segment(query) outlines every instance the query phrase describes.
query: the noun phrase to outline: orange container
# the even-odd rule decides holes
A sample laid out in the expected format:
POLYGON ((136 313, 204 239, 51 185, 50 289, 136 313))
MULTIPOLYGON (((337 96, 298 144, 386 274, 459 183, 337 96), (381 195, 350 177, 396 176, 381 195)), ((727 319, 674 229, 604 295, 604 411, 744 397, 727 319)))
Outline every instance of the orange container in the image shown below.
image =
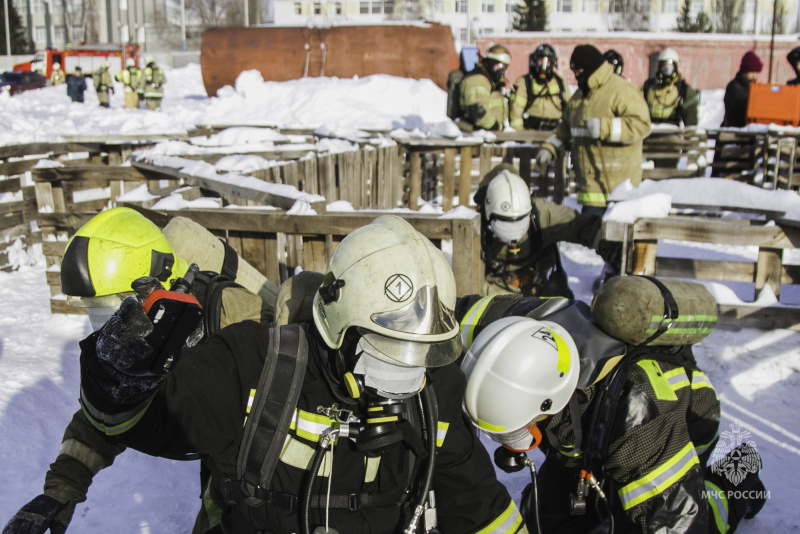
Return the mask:
POLYGON ((748 123, 771 124, 798 126, 800 122, 800 86, 779 85, 771 84, 754 83, 750 85, 748 104, 746 116, 748 123))

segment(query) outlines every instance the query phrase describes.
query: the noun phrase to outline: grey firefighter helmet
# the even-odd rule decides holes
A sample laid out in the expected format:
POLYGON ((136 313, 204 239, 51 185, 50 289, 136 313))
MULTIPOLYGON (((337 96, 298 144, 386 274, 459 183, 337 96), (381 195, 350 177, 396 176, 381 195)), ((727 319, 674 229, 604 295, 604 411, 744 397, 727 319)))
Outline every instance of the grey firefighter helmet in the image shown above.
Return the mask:
POLYGON ((407 366, 435 367, 451 363, 461 354, 461 340, 458 323, 455 317, 456 289, 453 272, 444 254, 402 218, 387 215, 379 217, 371 223, 352 232, 339 245, 330 261, 324 280, 313 299, 313 319, 325 343, 333 350, 341 347, 348 329, 356 327, 363 337, 362 341, 371 345, 370 353, 377 354, 387 362, 407 366))

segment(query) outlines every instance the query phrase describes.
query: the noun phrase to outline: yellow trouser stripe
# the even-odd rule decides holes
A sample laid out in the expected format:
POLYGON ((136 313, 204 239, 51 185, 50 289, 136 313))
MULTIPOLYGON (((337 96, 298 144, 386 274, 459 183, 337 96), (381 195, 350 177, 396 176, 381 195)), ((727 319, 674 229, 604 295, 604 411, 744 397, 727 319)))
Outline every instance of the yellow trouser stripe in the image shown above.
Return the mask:
POLYGON ((577 197, 580 204, 606 205, 607 196, 603 193, 593 192, 579 192, 577 197))
POLYGON ((516 507, 515 503, 512 501, 503 513, 499 516, 490 524, 486 527, 478 532, 477 534, 504 534, 516 532, 522 522, 522 517, 516 507))
POLYGON ((628 510, 654 496, 659 494, 679 480, 694 466, 700 464, 693 444, 689 442, 683 449, 665 463, 642 478, 631 483, 619 490, 619 495, 623 505, 623 509, 628 510))

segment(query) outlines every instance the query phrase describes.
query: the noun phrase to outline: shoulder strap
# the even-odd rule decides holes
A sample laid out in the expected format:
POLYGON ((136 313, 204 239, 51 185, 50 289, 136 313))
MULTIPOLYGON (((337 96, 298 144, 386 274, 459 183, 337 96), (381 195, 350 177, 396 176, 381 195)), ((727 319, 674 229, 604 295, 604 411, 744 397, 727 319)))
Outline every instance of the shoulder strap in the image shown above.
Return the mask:
POLYGON ((556 80, 560 90, 560 97, 562 101, 562 108, 566 106, 567 103, 566 90, 563 80, 559 75, 555 75, 556 80))
POLYGON ((528 74, 523 77, 525 82, 527 95, 527 102, 524 111, 527 111, 532 105, 536 97, 533 93, 532 76, 528 74))
POLYGON ((237 461, 237 477, 241 481, 243 493, 251 497, 270 489, 271 479, 280 456, 299 397, 308 361, 309 346, 303 327, 297 323, 270 329, 269 351, 261 373, 252 407, 246 422, 237 461))

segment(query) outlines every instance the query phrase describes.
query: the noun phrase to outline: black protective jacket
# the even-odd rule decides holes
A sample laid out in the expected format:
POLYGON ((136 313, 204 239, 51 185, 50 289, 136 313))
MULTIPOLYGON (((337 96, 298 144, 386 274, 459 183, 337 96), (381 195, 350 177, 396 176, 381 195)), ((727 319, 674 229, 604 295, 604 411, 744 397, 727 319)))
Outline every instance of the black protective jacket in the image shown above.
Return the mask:
POLYGON ((746 115, 749 96, 750 82, 744 78, 743 73, 739 72, 736 76, 726 87, 724 98, 725 116, 721 126, 726 127, 742 127, 746 126, 746 115))
POLYGON ((574 398, 581 415, 579 423, 573 425, 569 406, 550 419, 543 433, 548 435, 541 447, 548 457, 539 473, 539 503, 542 531, 549 533, 586 533, 596 527, 599 522, 591 497, 586 515, 570 515, 570 495, 576 491, 580 469, 587 469, 602 481, 616 519, 615 532, 648 533, 704 533, 714 526, 704 492, 705 467, 717 441, 720 413, 719 401, 709 379, 697 368, 689 346, 632 348, 606 334, 593 325, 588 305, 574 300, 568 308, 553 312, 554 300, 503 295, 492 297, 462 299, 457 310, 466 344, 470 345, 485 326, 504 316, 529 316, 562 324, 571 334, 580 354, 581 378, 574 398), (604 368, 622 354, 623 358, 606 372, 586 372, 588 367, 604 368))
MULTIPOLYGON (((65 440, 78 440, 99 456, 93 468, 71 455, 60 455, 47 474, 47 484, 67 484, 85 491, 95 470, 111 464, 110 460, 126 446, 154 456, 175 457, 198 452, 212 473, 212 482, 236 475, 236 462, 249 400, 256 389, 269 346, 270 328, 266 325, 248 321, 229 326, 196 347, 185 350, 177 367, 164 380, 140 420, 126 432, 116 437, 117 447, 80 412, 76 414, 65 435, 65 440)), ((497 481, 490 458, 462 414, 461 405, 465 384, 462 372, 454 365, 429 370, 429 383, 433 385, 438 403, 437 456, 434 483, 440 532, 463 533, 517 533, 522 519, 504 486, 497 481)), ((327 350, 312 326, 306 325, 310 348, 309 361, 293 423, 272 480, 274 495, 268 504, 253 506, 242 503, 225 508, 223 523, 237 533, 299 533, 297 503, 312 456, 323 430, 334 423, 316 409, 338 403, 339 408, 351 408, 363 419, 364 408, 334 389, 326 375, 327 350)), ((399 503, 386 506, 359 506, 355 497, 353 509, 330 509, 330 525, 344 533, 400 533, 408 516, 408 502, 415 487, 414 475, 421 463, 404 441, 374 459, 358 451, 350 440, 341 437, 334 446, 332 495, 395 495, 399 503)), ((327 489, 329 464, 324 464, 312 492, 324 496, 327 489)), ((310 516, 312 525, 324 524, 324 509, 313 508, 310 516)), ((81 359, 92 359, 93 345, 84 343, 81 359)), ((209 490, 217 505, 223 500, 217 484, 209 490)))

